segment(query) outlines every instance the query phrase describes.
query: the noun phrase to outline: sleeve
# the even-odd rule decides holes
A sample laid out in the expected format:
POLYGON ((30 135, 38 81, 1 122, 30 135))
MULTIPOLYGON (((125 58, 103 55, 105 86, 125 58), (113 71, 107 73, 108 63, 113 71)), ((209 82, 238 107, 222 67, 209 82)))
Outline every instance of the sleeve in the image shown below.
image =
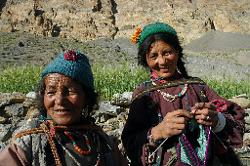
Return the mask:
POLYGON ((28 165, 28 161, 27 160, 24 152, 20 147, 13 143, 13 144, 8 145, 4 150, 0 152, 0 165, 4 165, 19 166, 24 166, 28 165))
POLYGON ((226 124, 223 130, 215 134, 222 140, 223 143, 232 147, 237 148, 242 147, 243 143, 243 135, 245 131, 244 121, 245 111, 245 110, 238 105, 219 96, 213 90, 207 86, 205 88, 205 92, 207 97, 210 102, 219 103, 221 104, 215 104, 217 111, 221 112, 224 116, 226 120, 226 124))
POLYGON ((152 98, 148 95, 141 96, 143 97, 138 98, 131 103, 128 118, 123 130, 121 138, 122 138, 123 145, 127 154, 131 161, 132 166, 133 165, 142 165, 141 160, 143 146, 147 143, 147 133, 153 125, 158 123, 156 107, 153 102, 152 98))

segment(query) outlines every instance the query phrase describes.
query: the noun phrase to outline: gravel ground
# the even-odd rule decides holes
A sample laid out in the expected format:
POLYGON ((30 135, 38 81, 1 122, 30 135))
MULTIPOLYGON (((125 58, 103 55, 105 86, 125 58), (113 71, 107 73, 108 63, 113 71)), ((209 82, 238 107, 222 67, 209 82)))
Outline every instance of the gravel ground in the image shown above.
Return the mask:
POLYGON ((102 39, 94 41, 85 42, 85 43, 74 40, 70 40, 57 38, 47 38, 39 36, 35 36, 27 33, 6 33, 0 32, 0 68, 4 68, 6 66, 12 66, 10 65, 20 66, 30 64, 38 65, 42 65, 46 64, 56 55, 60 52, 65 49, 77 49, 86 54, 89 58, 92 63, 99 63, 105 65, 111 64, 124 61, 135 62, 135 56, 131 56, 127 51, 120 47, 127 44, 129 40, 121 39, 119 40, 120 44, 110 40, 106 39, 102 39))
POLYGON ((245 80, 249 81, 250 79, 250 35, 244 35, 237 33, 224 33, 216 31, 213 31, 206 34, 202 37, 190 43, 184 47, 185 52, 187 56, 186 58, 187 62, 187 68, 189 72, 197 76, 203 77, 207 77, 215 79, 224 79, 245 80))
MULTIPOLYGON (((135 64, 137 63, 136 58, 136 46, 131 44, 128 39, 118 39, 114 40, 102 39, 85 42, 85 43, 74 40, 69 40, 57 38, 47 38, 40 36, 36 36, 26 33, 6 33, 0 32, 0 68, 13 65, 18 66, 30 64, 39 65, 43 65, 49 62, 56 54, 64 49, 78 49, 87 54, 92 63, 98 63, 102 65, 116 65, 122 62, 127 62, 135 64)), ((244 35, 233 33, 211 32, 204 36, 190 43, 184 47, 186 66, 189 74, 193 76, 206 77, 218 79, 250 80, 250 35, 244 35)))
POLYGON ((250 35, 246 35, 238 33, 234 33, 230 32, 224 33, 217 31, 210 31, 200 38, 198 39, 193 41, 185 46, 186 49, 191 50, 197 52, 201 52, 220 53, 225 53, 230 54, 233 52, 237 52, 240 50, 246 50, 250 51, 250 35))

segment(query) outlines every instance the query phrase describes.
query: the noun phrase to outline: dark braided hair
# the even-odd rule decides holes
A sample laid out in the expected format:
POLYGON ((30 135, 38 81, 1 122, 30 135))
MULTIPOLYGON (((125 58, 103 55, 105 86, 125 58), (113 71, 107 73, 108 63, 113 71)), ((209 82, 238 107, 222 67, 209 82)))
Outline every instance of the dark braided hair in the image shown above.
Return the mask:
POLYGON ((147 68, 148 66, 147 62, 146 61, 146 55, 150 48, 151 44, 157 41, 161 40, 167 43, 173 47, 177 52, 178 50, 179 56, 177 62, 177 67, 180 73, 186 78, 188 78, 189 77, 185 67, 185 64, 182 58, 183 58, 183 49, 180 44, 178 37, 178 36, 172 34, 166 33, 156 33, 146 38, 138 49, 138 64, 139 64, 147 68))

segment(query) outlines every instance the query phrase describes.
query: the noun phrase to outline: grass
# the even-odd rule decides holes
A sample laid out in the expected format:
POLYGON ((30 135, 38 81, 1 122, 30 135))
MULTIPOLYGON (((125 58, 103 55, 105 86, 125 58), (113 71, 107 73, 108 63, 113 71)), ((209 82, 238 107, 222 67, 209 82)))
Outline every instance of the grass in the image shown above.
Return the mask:
MULTIPOLYGON (((97 91, 100 95, 102 100, 110 100, 115 93, 121 93, 127 91, 132 91, 137 85, 143 81, 148 79, 148 75, 144 69, 139 67, 133 67, 128 64, 124 64, 120 66, 109 66, 103 67, 99 65, 94 65, 92 69, 95 79, 95 87, 97 91)), ((0 92, 7 92, 9 93, 14 92, 18 92, 27 93, 35 90, 39 80, 39 73, 41 72, 42 68, 38 66, 28 66, 24 67, 20 67, 16 68, 10 67, 5 68, 0 74, 0 92)), ((250 99, 250 85, 249 81, 243 81, 237 82, 230 80, 224 80, 222 81, 205 79, 208 85, 213 89, 220 95, 226 98, 230 98, 242 94, 246 94, 250 99)))
POLYGON ((143 68, 137 68, 136 70, 131 67, 127 64, 122 65, 114 67, 105 67, 95 66, 93 67, 93 71, 95 79, 95 86, 97 90, 100 94, 103 99, 111 99, 114 94, 117 93, 121 93, 127 91, 133 91, 133 90, 139 83, 147 79, 147 74, 144 70, 143 68))
POLYGON ((213 80, 206 79, 206 83, 215 91, 220 95, 226 98, 231 98, 238 95, 245 94, 250 98, 250 82, 248 81, 240 81, 224 80, 223 81, 213 80))
POLYGON ((41 72, 41 67, 30 66, 28 67, 20 67, 16 68, 12 67, 5 67, 5 68, 0 74, 0 92, 18 92, 27 93, 35 90, 38 84, 39 76, 40 70, 41 72))

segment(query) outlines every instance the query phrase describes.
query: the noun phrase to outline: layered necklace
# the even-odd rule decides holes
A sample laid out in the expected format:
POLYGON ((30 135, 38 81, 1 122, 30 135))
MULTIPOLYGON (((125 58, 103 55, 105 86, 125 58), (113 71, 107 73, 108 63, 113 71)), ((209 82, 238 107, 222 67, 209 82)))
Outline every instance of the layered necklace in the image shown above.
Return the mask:
POLYGON ((90 142, 87 136, 84 134, 83 135, 84 140, 86 144, 87 148, 86 150, 83 149, 79 146, 77 144, 75 140, 71 134, 69 133, 71 132, 65 131, 64 132, 64 133, 71 141, 73 145, 75 151, 81 155, 89 155, 91 153, 91 149, 90 142))
MULTIPOLYGON (((184 86, 181 91, 182 92, 180 92, 177 94, 173 95, 162 91, 158 89, 157 92, 158 92, 162 95, 163 99, 169 102, 172 102, 178 98, 180 98, 186 93, 188 88, 188 84, 184 84, 184 86)), ((153 85, 157 85, 153 80, 152 83, 153 85)))
MULTIPOLYGON (((74 156, 75 155, 71 154, 71 152, 59 141, 57 141, 58 143, 62 148, 74 162, 77 166, 81 166, 80 162, 78 161, 77 160, 74 156)), ((99 166, 100 164, 100 153, 98 153, 96 164, 93 166, 99 166)))
POLYGON ((62 148, 68 155, 75 163, 77 166, 81 166, 81 164, 80 164, 78 160, 77 162, 77 160, 69 151, 60 141, 57 141, 58 143, 62 148))
MULTIPOLYGON (((62 165, 59 157, 55 143, 53 138, 55 137, 56 129, 63 129, 63 133, 64 133, 66 137, 68 137, 71 142, 73 146, 75 151, 79 154, 83 156, 85 155, 89 155, 92 153, 92 149, 90 145, 90 141, 87 135, 77 132, 78 134, 79 135, 84 138, 83 140, 87 147, 87 149, 86 150, 82 149, 79 145, 78 146, 72 134, 67 130, 69 128, 60 126, 54 126, 53 122, 52 122, 48 120, 41 124, 41 130, 32 130, 32 132, 40 132, 44 131, 48 138, 48 139, 51 149, 55 161, 55 165, 60 166, 62 165)), ((69 150, 57 139, 58 144, 59 144, 68 155, 75 163, 75 164, 79 166, 81 165, 74 156, 75 155, 71 154, 69 150)), ((96 162, 94 166, 99 166, 101 162, 101 156, 99 152, 97 152, 97 157, 96 162)))
MULTIPOLYGON (((87 149, 86 150, 82 149, 79 145, 78 146, 74 138, 71 134, 70 132, 66 131, 64 131, 64 133, 71 141, 73 145, 74 149, 78 154, 83 155, 88 155, 92 153, 90 144, 90 140, 88 139, 87 135, 83 134, 82 135, 84 139, 83 141, 84 141, 87 147, 87 149)), ((65 147, 61 144, 60 144, 64 150, 74 162, 78 165, 80 165, 80 164, 75 158, 67 149, 66 147, 65 147)), ((101 165, 100 164, 100 153, 98 153, 97 156, 97 160, 95 166, 101 165)))
MULTIPOLYGON (((156 91, 158 92, 162 95, 163 99, 167 101, 168 102, 172 102, 178 98, 180 98, 186 93, 188 88, 188 84, 184 84, 184 86, 181 91, 177 94, 173 95, 162 91, 159 89, 156 91)), ((151 79, 152 85, 156 86, 157 84, 154 82, 159 82, 161 84, 167 83, 166 79, 165 81, 163 77, 159 77, 154 71, 151 71, 150 76, 151 74, 151 79)))

